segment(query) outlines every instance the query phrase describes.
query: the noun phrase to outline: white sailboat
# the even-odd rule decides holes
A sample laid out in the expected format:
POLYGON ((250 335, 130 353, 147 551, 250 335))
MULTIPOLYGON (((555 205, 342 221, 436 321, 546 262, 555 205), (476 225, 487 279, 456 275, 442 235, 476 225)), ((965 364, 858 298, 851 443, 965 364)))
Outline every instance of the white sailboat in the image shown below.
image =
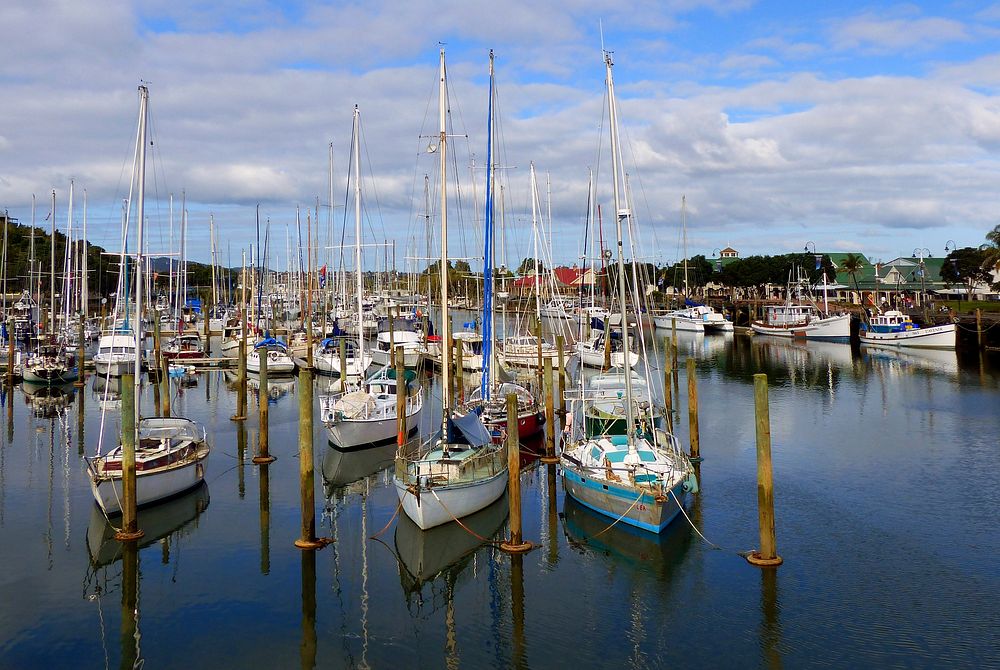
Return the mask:
MULTIPOLYGON (((202 483, 204 479, 204 462, 210 450, 203 427, 188 419, 179 417, 160 417, 142 418, 140 414, 141 380, 141 356, 133 358, 134 372, 134 406, 122 408, 122 412, 134 412, 134 432, 137 507, 168 498, 202 483)), ((92 491, 96 502, 108 515, 122 512, 123 489, 123 465, 126 454, 123 443, 102 455, 98 444, 98 455, 87 459, 92 491)), ((144 191, 148 90, 144 85, 139 87, 140 100, 138 140, 135 177, 138 183, 136 265, 136 313, 143 314, 143 261, 144 191)), ((141 350, 140 329, 133 328, 135 351, 141 350)))
MULTIPOLYGON (((652 416, 647 418, 639 406, 641 422, 636 422, 632 371, 625 370, 623 402, 626 425, 626 434, 601 434, 589 436, 585 433, 564 449, 560 457, 564 488, 574 500, 608 517, 650 532, 661 533, 679 511, 687 492, 696 488, 693 466, 681 451, 675 437, 652 426, 652 416)), ((627 198, 623 197, 621 181, 623 177, 617 122, 617 111, 612 74, 612 61, 609 53, 605 52, 606 82, 608 91, 610 138, 618 244, 618 305, 624 315, 627 310, 624 269, 623 230, 631 230, 631 211, 627 198)), ((629 328, 622 328, 623 348, 628 352, 629 328)))
MULTIPOLYGON (((411 371, 405 374, 403 379, 398 379, 394 367, 385 367, 364 383, 360 389, 321 399, 322 419, 328 431, 331 443, 336 447, 345 450, 382 445, 396 441, 398 437, 398 411, 399 393, 405 396, 404 402, 406 437, 417 428, 422 407, 422 398, 415 374, 411 371)), ((360 236, 361 227, 360 154, 360 111, 355 105, 353 133, 356 233, 360 236)), ((361 274, 360 255, 360 239, 356 247, 357 273, 360 281, 361 274)), ((364 338, 359 338, 360 347, 364 338)))
MULTIPOLYGON (((393 481, 405 514, 423 530, 469 515, 488 506, 503 494, 508 479, 506 447, 494 445, 490 433, 484 426, 479 415, 473 412, 462 415, 454 411, 449 393, 445 392, 443 398, 442 424, 440 433, 424 444, 412 455, 401 449, 397 456, 393 481)), ((445 51, 441 48, 439 71, 439 134, 438 145, 441 198, 441 336, 446 342, 451 328, 449 308, 447 273, 448 264, 447 137, 445 51)), ((450 389, 451 353, 446 346, 442 351, 442 389, 450 389)))

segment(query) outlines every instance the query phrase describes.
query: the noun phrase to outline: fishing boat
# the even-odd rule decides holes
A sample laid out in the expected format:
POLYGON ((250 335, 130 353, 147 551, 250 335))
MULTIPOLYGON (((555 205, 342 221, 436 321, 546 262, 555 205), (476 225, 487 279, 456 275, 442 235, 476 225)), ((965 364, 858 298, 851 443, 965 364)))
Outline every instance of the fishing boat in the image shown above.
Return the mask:
MULTIPOLYGON (((134 358, 134 387, 131 406, 122 406, 122 413, 132 413, 134 433, 125 437, 118 446, 102 454, 99 443, 97 455, 86 458, 92 491, 96 502, 107 515, 122 512, 124 467, 130 459, 135 465, 135 495, 137 507, 163 500, 195 487, 204 481, 204 465, 210 451, 204 428, 190 419, 179 417, 141 417, 141 358, 134 358)), ((140 99, 139 126, 137 141, 135 178, 138 184, 136 261, 135 266, 136 313, 143 314, 143 258, 144 194, 148 90, 143 84, 139 87, 140 99)), ((140 329, 133 330, 135 351, 141 348, 140 329)))
POLYGON ((259 373, 261 369, 261 356, 267 356, 267 373, 277 375, 294 373, 296 366, 284 343, 272 337, 267 337, 257 342, 247 356, 246 368, 250 372, 259 373))
MULTIPOLYGON (((625 434, 580 435, 578 426, 560 456, 564 488, 574 500, 612 519, 655 533, 662 532, 678 513, 688 492, 698 489, 693 467, 681 450, 676 437, 652 426, 652 419, 634 397, 632 369, 623 372, 624 392, 620 397, 623 404, 626 427, 625 434)), ((623 230, 632 230, 631 212, 625 195, 618 130, 617 107, 614 92, 611 54, 605 51, 605 59, 614 199, 618 244, 618 298, 623 317, 627 310, 624 269, 623 230)), ((628 352, 629 328, 622 329, 623 348, 628 352)))
MULTIPOLYGON (((507 483, 507 455, 505 446, 495 444, 477 412, 461 413, 454 410, 450 393, 442 393, 442 423, 440 432, 412 452, 401 447, 396 459, 393 483, 405 514, 418 526, 424 530, 467 516, 488 506, 503 494, 507 483)), ((440 179, 441 259, 440 264, 441 334, 446 343, 452 326, 449 312, 448 267, 447 130, 447 92, 444 48, 440 53, 439 104, 439 134, 437 150, 439 157, 440 179)), ((451 389, 451 352, 448 347, 442 347, 442 388, 451 389)))
POLYGON ((809 293, 809 283, 798 268, 793 268, 790 274, 784 305, 766 305, 763 320, 753 320, 751 327, 755 334, 792 338, 816 339, 846 341, 850 339, 850 313, 831 314, 826 297, 826 286, 824 274, 824 310, 820 309, 809 293), (800 273, 796 280, 792 281, 792 273, 800 273))
POLYGON ((954 323, 925 327, 915 324, 908 315, 896 310, 889 311, 871 316, 867 323, 862 323, 859 334, 861 342, 865 344, 938 349, 956 349, 956 327, 954 323))
POLYGON ((93 355, 93 360, 97 374, 103 376, 119 377, 134 369, 136 356, 136 350, 135 345, 136 339, 133 334, 121 330, 109 333, 101 335, 98 346, 98 351, 93 355))

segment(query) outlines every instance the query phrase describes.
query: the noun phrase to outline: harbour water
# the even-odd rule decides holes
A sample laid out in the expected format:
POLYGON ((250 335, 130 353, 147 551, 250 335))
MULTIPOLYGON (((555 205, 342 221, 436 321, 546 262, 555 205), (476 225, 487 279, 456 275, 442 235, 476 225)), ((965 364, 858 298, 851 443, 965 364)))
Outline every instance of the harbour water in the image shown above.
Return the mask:
MULTIPOLYGON (((540 548, 514 559, 454 524, 424 534, 399 515, 390 480, 392 449, 347 456, 329 448, 320 422, 315 423, 318 533, 336 541, 317 553, 294 548, 300 526, 295 381, 270 383, 270 467, 250 465, 257 434, 255 393, 245 431, 229 420, 237 400, 224 372, 201 372, 185 382, 173 381, 173 411, 205 423, 212 449, 204 488, 139 514, 145 534, 136 553, 123 552, 91 497, 83 455, 95 452, 104 411, 107 444, 118 430, 118 407, 90 378, 85 388, 57 397, 4 392, 0 422, 0 668, 127 667, 140 660, 151 668, 344 667, 803 667, 1000 667, 1000 522, 1000 361, 986 357, 959 360, 953 352, 904 352, 756 338, 687 336, 680 339, 677 434, 687 441, 685 358, 697 359, 701 422, 700 490, 686 511, 707 542, 681 517, 659 537, 616 526, 566 499, 554 467, 528 463, 523 474, 524 536, 540 548), (739 554, 758 545, 752 375, 769 374, 778 549, 785 562, 776 571, 753 568, 739 554)), ((496 539, 506 534, 507 509, 503 501, 468 520, 468 529, 496 539)), ((145 388, 144 407, 152 409, 151 388, 145 388)), ((424 406, 435 407, 436 387, 424 406)))

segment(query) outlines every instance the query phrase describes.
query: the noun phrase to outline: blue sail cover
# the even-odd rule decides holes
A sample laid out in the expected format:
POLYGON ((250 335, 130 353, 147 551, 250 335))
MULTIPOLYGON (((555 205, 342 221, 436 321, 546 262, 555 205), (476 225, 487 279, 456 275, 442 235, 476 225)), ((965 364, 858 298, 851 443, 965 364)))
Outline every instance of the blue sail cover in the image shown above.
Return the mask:
POLYGON ((686 298, 685 301, 685 306, 692 307, 698 307, 703 306, 703 304, 693 300, 686 298))

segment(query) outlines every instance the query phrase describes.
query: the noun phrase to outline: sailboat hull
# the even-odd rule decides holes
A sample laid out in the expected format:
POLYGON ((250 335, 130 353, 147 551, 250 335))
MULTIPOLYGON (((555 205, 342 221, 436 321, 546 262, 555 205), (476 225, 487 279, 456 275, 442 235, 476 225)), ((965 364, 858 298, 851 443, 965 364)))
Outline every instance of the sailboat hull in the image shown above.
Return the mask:
MULTIPOLYGON (((172 497, 201 484, 204 479, 204 461, 208 454, 206 449, 203 457, 170 469, 136 473, 136 488, 137 506, 142 506, 172 497)), ((120 514, 123 499, 121 475, 113 477, 91 477, 91 488, 96 501, 106 514, 120 514)))
POLYGON ((634 488, 603 483, 579 472, 563 463, 563 484, 566 491, 574 500, 591 509, 614 520, 620 518, 620 522, 654 533, 660 533, 673 521, 680 511, 679 503, 684 504, 687 494, 683 481, 674 486, 672 496, 666 496, 664 501, 659 501, 652 495, 644 492, 639 500, 639 493, 634 488))
MULTIPOLYGON (((397 431, 397 420, 394 416, 389 418, 366 421, 342 420, 331 422, 326 424, 329 440, 335 448, 345 451, 356 450, 396 443, 398 438, 397 431)), ((406 417, 407 433, 407 438, 416 432, 419 426, 420 408, 406 417)))
POLYGON ((508 477, 507 469, 504 469, 491 477, 467 483, 416 489, 420 495, 414 493, 395 476, 393 482, 405 513, 423 531, 461 518, 485 508, 500 497, 506 489, 508 477))

